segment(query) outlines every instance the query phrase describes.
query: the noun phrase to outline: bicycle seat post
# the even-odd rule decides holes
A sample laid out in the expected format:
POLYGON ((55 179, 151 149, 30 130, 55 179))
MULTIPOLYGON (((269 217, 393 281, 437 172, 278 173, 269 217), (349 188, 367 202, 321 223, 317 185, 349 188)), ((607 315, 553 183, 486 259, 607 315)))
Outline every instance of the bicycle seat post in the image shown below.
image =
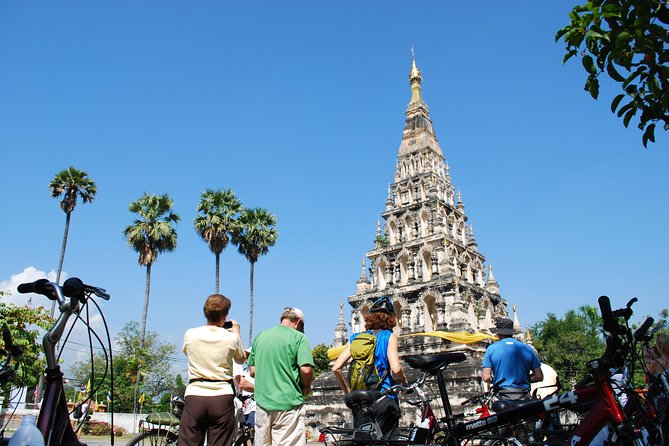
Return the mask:
POLYGON ((451 407, 446 387, 445 380, 443 376, 443 370, 438 370, 433 374, 436 376, 439 390, 445 414, 446 423, 449 428, 452 428, 454 424, 452 408, 451 407))

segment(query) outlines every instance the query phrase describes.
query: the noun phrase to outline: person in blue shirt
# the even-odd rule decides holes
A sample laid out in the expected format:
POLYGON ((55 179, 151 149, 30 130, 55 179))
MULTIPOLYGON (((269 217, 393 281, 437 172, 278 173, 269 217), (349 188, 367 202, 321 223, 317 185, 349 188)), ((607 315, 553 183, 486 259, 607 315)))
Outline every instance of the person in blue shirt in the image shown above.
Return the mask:
MULTIPOLYGON (((364 316, 366 332, 373 334, 376 338, 374 356, 375 364, 380 373, 389 370, 378 389, 373 392, 379 392, 398 383, 408 385, 399 360, 398 349, 398 337, 392 331, 397 323, 394 307, 390 296, 383 296, 374 302, 364 316)), ((372 412, 385 438, 392 438, 399 424, 400 412, 399 402, 396 395, 392 394, 381 397, 379 393, 379 397, 372 406, 372 412)), ((337 359, 332 368, 334 375, 343 391, 347 394, 351 391, 349 383, 342 373, 342 369, 351 357, 350 344, 360 333, 352 335, 344 350, 337 359)), ((354 424, 356 428, 368 421, 359 413, 354 413, 354 424)))
POLYGON ((535 351, 527 344, 512 337, 517 333, 513 326, 513 321, 506 318, 501 318, 496 321, 496 328, 491 330, 500 339, 488 347, 483 358, 482 369, 482 378, 485 382, 499 386, 500 390, 498 394, 499 399, 508 400, 521 400, 530 398, 530 383, 539 382, 543 380, 540 361, 535 351))

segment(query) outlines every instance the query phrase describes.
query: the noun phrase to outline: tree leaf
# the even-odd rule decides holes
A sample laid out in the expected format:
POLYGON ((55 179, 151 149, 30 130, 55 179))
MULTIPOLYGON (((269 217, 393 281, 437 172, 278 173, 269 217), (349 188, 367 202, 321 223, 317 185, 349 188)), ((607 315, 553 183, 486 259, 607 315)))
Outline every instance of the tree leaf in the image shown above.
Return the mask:
POLYGON ((623 114, 627 111, 631 109, 634 105, 634 103, 632 102, 628 102, 630 103, 626 104, 618 110, 617 115, 618 117, 622 117, 623 114))
POLYGON ((611 110, 614 114, 616 110, 616 109, 621 101, 625 96, 624 94, 618 94, 614 99, 611 104, 611 110))
POLYGON ((661 91, 658 84, 657 80, 654 75, 650 75, 647 80, 647 84, 650 91, 654 96, 659 96, 661 95, 661 91))
POLYGON ((637 78, 645 69, 645 67, 639 67, 636 71, 626 78, 622 86, 623 88, 627 88, 635 78, 637 78))
POLYGON ((586 38, 590 37, 593 38, 599 39, 604 37, 603 35, 591 29, 586 34, 586 38))
POLYGON ((608 63, 606 66, 607 72, 611 78, 618 82, 623 82, 626 80, 623 76, 619 74, 615 67, 613 63, 608 63))
POLYGON ((623 31, 617 35, 615 40, 615 44, 618 46, 624 44, 624 41, 628 39, 630 37, 630 33, 626 31, 623 31))
POLYGON ((558 30, 558 31, 555 36, 555 42, 556 42, 570 30, 571 28, 570 26, 566 26, 558 30))
POLYGON ((570 50, 570 51, 566 53, 563 59, 562 63, 564 64, 572 57, 577 54, 577 50, 570 50))
POLYGON ((634 108, 632 108, 626 113, 623 119, 623 123, 625 127, 628 127, 629 123, 631 119, 636 113, 636 109, 634 108))
POLYGON ((598 79, 591 75, 592 76, 589 76, 584 89, 590 93, 594 100, 598 98, 599 90, 599 86, 598 79))
POLYGON ((647 148, 647 142, 650 141, 654 143, 655 142, 654 131, 655 127, 655 123, 651 123, 646 129, 642 137, 643 146, 647 148))
POLYGON ((582 59, 582 63, 584 67, 590 74, 594 75, 597 73, 596 68, 594 64, 594 62, 591 56, 589 55, 584 55, 582 59))

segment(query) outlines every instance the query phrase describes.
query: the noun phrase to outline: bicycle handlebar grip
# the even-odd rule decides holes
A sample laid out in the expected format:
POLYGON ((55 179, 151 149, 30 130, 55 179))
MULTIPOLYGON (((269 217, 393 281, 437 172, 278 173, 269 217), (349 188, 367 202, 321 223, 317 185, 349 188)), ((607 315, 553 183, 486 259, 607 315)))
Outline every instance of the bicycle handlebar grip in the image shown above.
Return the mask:
POLYGON ((45 289, 45 285, 49 282, 47 279, 39 279, 35 281, 30 283, 23 283, 17 286, 17 291, 23 294, 27 293, 31 293, 44 294, 45 289))
POLYGON ((604 295, 601 295, 598 300, 602 317, 602 324, 605 331, 613 333, 617 329, 617 324, 613 317, 613 314, 611 308, 610 301, 608 297, 604 295))
POLYGON ((635 331, 634 336, 635 341, 639 341, 643 340, 646 336, 646 334, 651 325, 653 324, 654 320, 652 317, 648 317, 641 326, 640 328, 635 331))
POLYGON ((82 296, 84 289, 84 285, 82 281, 76 277, 72 277, 67 279, 63 284, 62 289, 64 295, 68 297, 74 297, 78 298, 82 296))

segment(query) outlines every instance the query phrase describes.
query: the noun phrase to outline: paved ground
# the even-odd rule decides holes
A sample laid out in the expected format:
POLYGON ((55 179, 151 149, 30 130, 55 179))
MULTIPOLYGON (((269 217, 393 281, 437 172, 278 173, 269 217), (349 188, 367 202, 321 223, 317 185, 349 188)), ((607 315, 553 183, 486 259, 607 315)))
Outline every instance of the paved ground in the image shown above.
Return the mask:
MULTIPOLYGON (((85 443, 89 446, 110 446, 110 436, 89 436, 83 435, 80 440, 85 443)), ((123 436, 114 438, 114 446, 125 446, 129 440, 134 437, 131 435, 125 435, 123 436)), ((322 445, 322 443, 312 442, 307 442, 308 445, 322 445)))

